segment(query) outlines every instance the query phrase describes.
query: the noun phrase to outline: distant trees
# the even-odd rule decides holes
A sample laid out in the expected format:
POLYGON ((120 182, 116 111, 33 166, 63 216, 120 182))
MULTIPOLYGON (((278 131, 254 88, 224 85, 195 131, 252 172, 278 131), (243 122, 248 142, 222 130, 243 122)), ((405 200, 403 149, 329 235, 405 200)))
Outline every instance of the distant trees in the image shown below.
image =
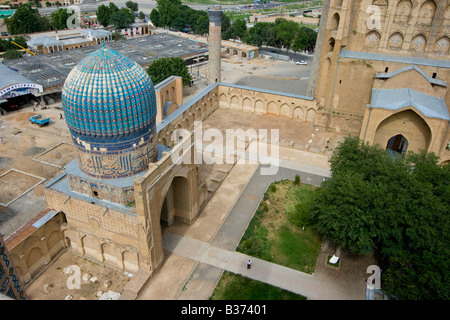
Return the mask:
POLYGON ((9 50, 19 49, 16 45, 12 44, 12 40, 13 41, 21 46, 25 48, 27 48, 27 44, 25 38, 22 36, 16 36, 13 38, 9 37, 8 39, 0 39, 0 52, 3 52, 9 50))
POLYGON ((129 9, 125 8, 122 8, 117 11, 116 11, 111 14, 109 23, 115 27, 117 29, 127 28, 132 24, 134 23, 135 19, 134 15, 133 14, 129 9))
POLYGON ((132 2, 128 0, 126 8, 118 8, 114 3, 110 2, 108 6, 104 5, 100 5, 97 9, 97 18, 100 24, 106 27, 112 25, 117 29, 126 28, 130 26, 135 20, 133 11, 136 6, 136 11, 138 10, 137 3, 132 2), (131 11, 128 7, 130 5, 133 9, 131 11))
POLYGON ((53 28, 58 30, 67 29, 67 22, 71 14, 68 13, 66 9, 59 8, 59 9, 51 13, 51 22, 50 22, 53 28))
POLYGON ((177 57, 170 57, 168 58, 161 58, 154 61, 152 63, 146 70, 150 77, 154 85, 158 84, 167 78, 171 76, 179 76, 183 78, 183 86, 187 86, 191 82, 192 78, 186 65, 184 59, 177 57))
POLYGON ((308 208, 302 208, 309 221, 323 236, 328 237, 354 254, 362 255, 372 250, 376 251, 382 270, 382 290, 401 299, 446 300, 450 298, 450 217, 450 165, 438 166, 438 157, 432 153, 421 152, 416 154, 411 152, 403 156, 394 157, 379 146, 370 146, 362 142, 357 138, 347 138, 336 150, 330 159, 332 178, 326 181, 315 192, 313 201, 308 208))
MULTIPOLYGON (((169 28, 184 31, 188 30, 200 35, 208 34, 209 28, 209 19, 207 11, 193 9, 186 5, 181 4, 181 0, 157 0, 157 7, 152 10, 150 14, 150 19, 153 24, 158 27, 169 28)), ((222 31, 225 31, 229 24, 229 18, 224 16, 222 23, 222 31)))
POLYGON ((159 14, 159 27, 169 27, 169 28, 173 26, 174 22, 178 17, 180 13, 181 0, 157 0, 157 8, 156 8, 159 14))
MULTIPOLYGON (((222 30, 222 39, 226 40, 231 39, 242 39, 246 37, 247 33, 247 26, 246 22, 243 18, 239 18, 229 25, 229 26, 226 30, 222 30)), ((226 17, 226 15, 223 16, 226 17)))
POLYGON ((264 45, 267 46, 274 46, 280 48, 285 48, 287 52, 291 49, 296 52, 305 50, 312 51, 315 46, 317 36, 317 32, 308 27, 284 18, 277 18, 274 23, 266 22, 257 22, 253 27, 249 29, 247 34, 243 39, 246 43, 260 47, 264 45))
POLYGON ((127 8, 131 10, 133 13, 138 11, 138 3, 136 2, 131 1, 127 1, 125 4, 127 8))
POLYGON ((32 8, 30 4, 24 4, 16 10, 13 16, 4 19, 4 23, 6 24, 8 32, 13 35, 16 34, 21 34, 37 32, 46 31, 50 30, 51 26, 49 20, 45 17, 41 17, 38 10, 32 8))

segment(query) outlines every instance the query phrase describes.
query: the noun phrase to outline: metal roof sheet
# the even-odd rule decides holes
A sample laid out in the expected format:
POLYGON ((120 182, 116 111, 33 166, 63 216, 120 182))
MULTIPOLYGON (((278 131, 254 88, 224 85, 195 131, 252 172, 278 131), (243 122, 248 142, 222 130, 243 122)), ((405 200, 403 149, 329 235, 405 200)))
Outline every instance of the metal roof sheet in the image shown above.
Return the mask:
POLYGON ((450 120, 450 116, 444 99, 439 97, 432 96, 407 88, 403 89, 373 89, 372 94, 371 103, 369 107, 386 109, 391 110, 398 110, 407 107, 412 106, 422 114, 427 117, 436 118, 446 120, 450 120))

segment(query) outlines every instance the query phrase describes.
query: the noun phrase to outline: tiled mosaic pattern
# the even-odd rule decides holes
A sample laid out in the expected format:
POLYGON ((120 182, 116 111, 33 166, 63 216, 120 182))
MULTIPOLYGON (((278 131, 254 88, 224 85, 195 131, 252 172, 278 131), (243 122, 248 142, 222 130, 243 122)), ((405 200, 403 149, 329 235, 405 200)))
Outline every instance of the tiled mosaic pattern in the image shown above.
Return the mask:
POLYGON ((3 239, 0 236, 0 293, 9 297, 13 299, 21 300, 25 299, 24 293, 19 279, 16 271, 8 255, 7 249, 3 239))
POLYGON ((66 80, 62 92, 62 104, 64 109, 66 121, 70 130, 77 135, 90 139, 100 139, 119 138, 148 130, 156 116, 156 97, 153 84, 145 70, 134 61, 113 50, 101 48, 85 58, 71 71, 66 80))

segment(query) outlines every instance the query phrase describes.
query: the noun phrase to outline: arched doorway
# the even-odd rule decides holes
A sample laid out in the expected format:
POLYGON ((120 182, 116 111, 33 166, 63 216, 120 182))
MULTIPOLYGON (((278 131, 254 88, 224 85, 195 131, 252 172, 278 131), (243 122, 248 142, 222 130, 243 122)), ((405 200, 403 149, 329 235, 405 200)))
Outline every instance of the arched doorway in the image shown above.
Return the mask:
POLYGON ((396 153, 403 154, 407 151, 408 145, 408 141, 403 135, 399 134, 394 136, 389 139, 386 148, 390 153, 394 154, 396 153))
POLYGON ((168 208, 167 199, 167 195, 164 199, 162 207, 161 212, 160 222, 162 226, 166 226, 170 225, 173 221, 173 214, 171 215, 168 208))
POLYGON ((429 151, 428 150, 432 136, 431 129, 422 117, 412 109, 408 109, 394 114, 381 121, 376 130, 373 144, 378 144, 387 149, 390 145, 390 148, 398 153, 402 151, 409 151, 418 152, 421 150, 429 151))
POLYGON ((182 220, 186 220, 186 218, 190 216, 191 208, 191 201, 190 196, 189 183, 187 179, 183 177, 175 177, 172 181, 170 186, 167 192, 162 204, 161 209, 160 221, 162 226, 169 226, 174 222, 175 217, 179 217, 182 220))

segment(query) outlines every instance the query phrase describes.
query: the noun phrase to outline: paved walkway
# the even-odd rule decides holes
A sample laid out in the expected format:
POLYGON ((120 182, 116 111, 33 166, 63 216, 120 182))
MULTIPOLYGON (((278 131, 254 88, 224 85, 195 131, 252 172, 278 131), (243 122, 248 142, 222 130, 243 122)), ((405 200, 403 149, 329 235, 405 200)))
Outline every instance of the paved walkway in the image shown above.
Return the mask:
MULTIPOLYGON (((298 163, 285 158, 280 164, 281 166, 276 175, 261 175, 260 167, 252 173, 251 178, 243 176, 243 167, 235 166, 219 188, 230 191, 230 186, 235 188, 227 201, 233 201, 230 207, 222 208, 229 213, 224 217, 222 212, 216 214, 222 218, 220 225, 210 226, 216 231, 213 235, 211 230, 205 230, 206 236, 199 231, 206 228, 201 222, 192 228, 197 231, 192 233, 187 225, 182 230, 180 226, 169 227, 163 234, 163 245, 166 252, 166 260, 162 268, 149 282, 137 299, 168 299, 191 300, 208 300, 224 270, 238 274, 300 294, 310 299, 364 299, 365 289, 365 269, 354 273, 352 268, 345 270, 326 266, 325 262, 329 253, 334 253, 334 247, 325 241, 314 274, 312 275, 242 254, 235 250, 262 198, 264 193, 272 182, 287 179, 294 179, 296 174, 300 175, 302 181, 319 186, 324 177, 329 175, 329 171, 323 168, 298 163), (251 270, 246 270, 246 262, 249 258, 254 262, 251 270), (235 185, 237 177, 241 177, 241 184, 235 185), (245 178, 248 184, 241 185, 245 178)), ((208 205, 215 210, 206 213, 206 220, 214 216, 224 199, 213 197, 208 205)), ((364 267, 371 262, 360 261, 364 267)))

